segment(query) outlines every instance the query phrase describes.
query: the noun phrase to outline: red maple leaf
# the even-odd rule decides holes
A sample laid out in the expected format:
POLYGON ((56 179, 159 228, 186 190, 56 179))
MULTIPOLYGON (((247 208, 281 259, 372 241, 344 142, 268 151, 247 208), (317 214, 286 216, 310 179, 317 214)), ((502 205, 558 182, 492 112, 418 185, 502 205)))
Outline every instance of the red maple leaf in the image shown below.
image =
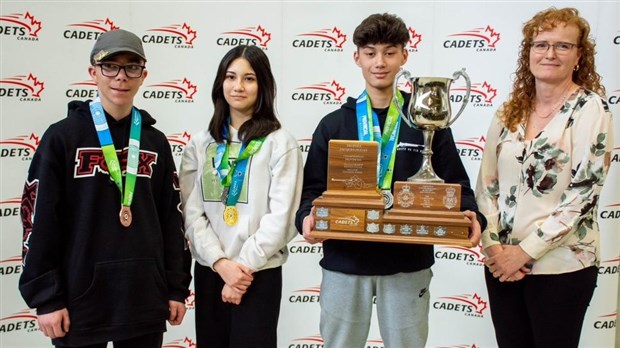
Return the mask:
POLYGON ((185 29, 186 31, 186 44, 191 45, 192 45, 193 40, 196 38, 197 34, 197 32, 196 31, 191 29, 190 25, 186 24, 188 23, 183 23, 182 29, 185 29))
POLYGON ((485 97, 486 96, 485 102, 491 103, 492 101, 495 97, 497 93, 497 89, 492 88, 490 84, 488 82, 484 81, 482 85, 483 88, 487 88, 486 89, 485 97))
POLYGON ((414 49, 417 49, 418 44, 422 41, 422 37, 421 34, 416 33, 416 30, 411 27, 409 27, 409 31, 411 35, 411 37, 409 41, 409 46, 414 49))
POLYGON ((37 77, 31 74, 30 73, 27 80, 32 82, 32 89, 33 97, 40 97, 40 93, 44 90, 44 83, 38 81, 37 77))
POLYGON ((36 146, 38 146, 40 142, 40 138, 38 136, 37 137, 35 133, 31 133, 31 136, 30 134, 29 140, 34 140, 35 147, 36 146))
POLYGON ((195 347, 196 345, 197 344, 193 342, 190 338, 186 337, 183 341, 183 343, 188 343, 188 347, 195 347))
POLYGON ((487 302, 482 300, 480 296, 476 293, 475 295, 474 293, 473 299, 477 301, 476 310, 477 313, 480 314, 487 308, 487 302))
POLYGON ((33 15, 32 15, 28 12, 26 12, 25 16, 24 16, 26 20, 30 20, 30 36, 37 37, 38 32, 42 29, 41 24, 41 22, 36 20, 33 15))
POLYGON ((193 99, 193 95, 197 92, 197 86, 190 83, 192 82, 186 78, 184 78, 182 82, 186 87, 186 97, 189 99, 193 99))
POLYGON ((109 25, 109 30, 115 30, 121 28, 118 26, 114 25, 114 22, 108 18, 106 18, 104 23, 105 25, 109 25))
POLYGON ((188 143, 191 139, 191 134, 186 131, 184 131, 184 132, 181 136, 181 137, 186 139, 186 143, 188 143))
POLYGON ((333 94, 335 95, 335 99, 338 101, 340 101, 342 97, 345 93, 346 92, 344 87, 341 87, 340 84, 333 80, 331 84, 331 86, 335 87, 334 91, 333 89, 333 94))
POLYGON ((271 40, 271 33, 269 33, 263 28, 259 25, 256 29, 256 31, 259 35, 260 45, 264 47, 266 47, 268 42, 271 40))
POLYGON ((346 34, 342 34, 342 32, 336 27, 335 26, 332 30, 332 33, 335 34, 336 47, 341 48, 342 48, 342 46, 346 41, 347 37, 346 34))
POLYGON ((484 29, 486 30, 484 31, 489 33, 489 47, 495 47, 495 45, 500 39, 500 33, 495 32, 495 31, 492 27, 488 26, 484 29))

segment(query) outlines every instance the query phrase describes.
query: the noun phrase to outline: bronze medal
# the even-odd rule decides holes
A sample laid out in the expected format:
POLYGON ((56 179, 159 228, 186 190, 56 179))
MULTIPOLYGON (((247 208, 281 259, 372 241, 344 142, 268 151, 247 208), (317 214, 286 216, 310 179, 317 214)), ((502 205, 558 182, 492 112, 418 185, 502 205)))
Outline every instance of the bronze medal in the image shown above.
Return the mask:
POLYGON ((129 206, 125 206, 123 205, 120 211, 119 216, 121 225, 125 227, 129 227, 131 225, 132 221, 132 214, 129 206))
POLYGON ((238 211, 236 207, 237 206, 226 206, 223 216, 225 223, 229 226, 233 226, 237 223, 238 219, 238 211))

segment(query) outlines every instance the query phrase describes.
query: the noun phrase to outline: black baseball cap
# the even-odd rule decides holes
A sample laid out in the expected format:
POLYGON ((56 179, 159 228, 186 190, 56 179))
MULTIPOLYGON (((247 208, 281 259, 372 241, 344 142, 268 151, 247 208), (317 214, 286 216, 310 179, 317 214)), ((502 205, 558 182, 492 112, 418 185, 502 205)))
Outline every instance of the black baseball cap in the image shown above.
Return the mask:
POLYGON ((91 64, 94 64, 103 60, 113 55, 124 52, 129 52, 137 55, 145 61, 146 59, 142 43, 139 37, 128 31, 121 29, 114 30, 108 31, 99 36, 91 52, 90 57, 91 64))

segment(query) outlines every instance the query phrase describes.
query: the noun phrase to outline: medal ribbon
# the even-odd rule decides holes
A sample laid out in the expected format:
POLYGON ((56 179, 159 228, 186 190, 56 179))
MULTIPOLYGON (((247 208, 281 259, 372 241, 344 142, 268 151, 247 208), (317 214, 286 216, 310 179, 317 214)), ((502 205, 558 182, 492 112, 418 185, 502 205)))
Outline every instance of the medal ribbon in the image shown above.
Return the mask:
MULTIPOLYGON (((400 118, 397 105, 391 101, 388 111, 382 134, 377 114, 373 111, 366 90, 357 98, 356 108, 358 132, 358 140, 365 141, 376 141, 380 143, 378 186, 384 190, 390 190, 396 153, 395 149, 400 127, 400 118)), ((402 106, 404 103, 404 99, 400 91, 397 90, 397 97, 398 101, 402 106)))
MULTIPOLYGON (((229 149, 230 145, 226 142, 217 144, 215 163, 218 172, 220 176, 222 186, 229 189, 228 196, 226 200, 226 206, 235 206, 240 195, 249 158, 259 151, 266 137, 263 137, 251 140, 248 144, 242 143, 238 156, 234 161, 232 165, 229 165, 229 149)), ((228 127, 224 127, 223 134, 224 139, 228 139, 228 127)))
POLYGON ((97 133, 100 144, 109 173, 121 193, 121 202, 123 206, 131 206, 135 189, 139 159, 140 140, 141 130, 141 114, 136 108, 132 108, 131 124, 129 142, 129 147, 126 170, 125 185, 125 190, 123 191, 122 173, 105 114, 99 98, 97 98, 89 104, 91 114, 97 133))

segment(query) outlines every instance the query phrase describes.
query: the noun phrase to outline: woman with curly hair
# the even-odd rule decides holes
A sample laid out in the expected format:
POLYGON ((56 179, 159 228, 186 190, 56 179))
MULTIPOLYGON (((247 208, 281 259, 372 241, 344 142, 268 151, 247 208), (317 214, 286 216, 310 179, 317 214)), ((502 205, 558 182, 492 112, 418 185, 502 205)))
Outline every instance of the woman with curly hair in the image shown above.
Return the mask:
POLYGON ((590 24, 573 8, 550 8, 538 13, 524 25, 516 76, 510 97, 496 113, 488 132, 476 190, 477 204, 489 222, 481 238, 486 258, 485 276, 497 341, 500 347, 577 347, 585 314, 596 285, 599 261, 599 228, 596 220, 599 196, 609 167, 613 141, 611 114, 603 97, 605 91, 595 67, 595 43, 590 37, 590 24))

